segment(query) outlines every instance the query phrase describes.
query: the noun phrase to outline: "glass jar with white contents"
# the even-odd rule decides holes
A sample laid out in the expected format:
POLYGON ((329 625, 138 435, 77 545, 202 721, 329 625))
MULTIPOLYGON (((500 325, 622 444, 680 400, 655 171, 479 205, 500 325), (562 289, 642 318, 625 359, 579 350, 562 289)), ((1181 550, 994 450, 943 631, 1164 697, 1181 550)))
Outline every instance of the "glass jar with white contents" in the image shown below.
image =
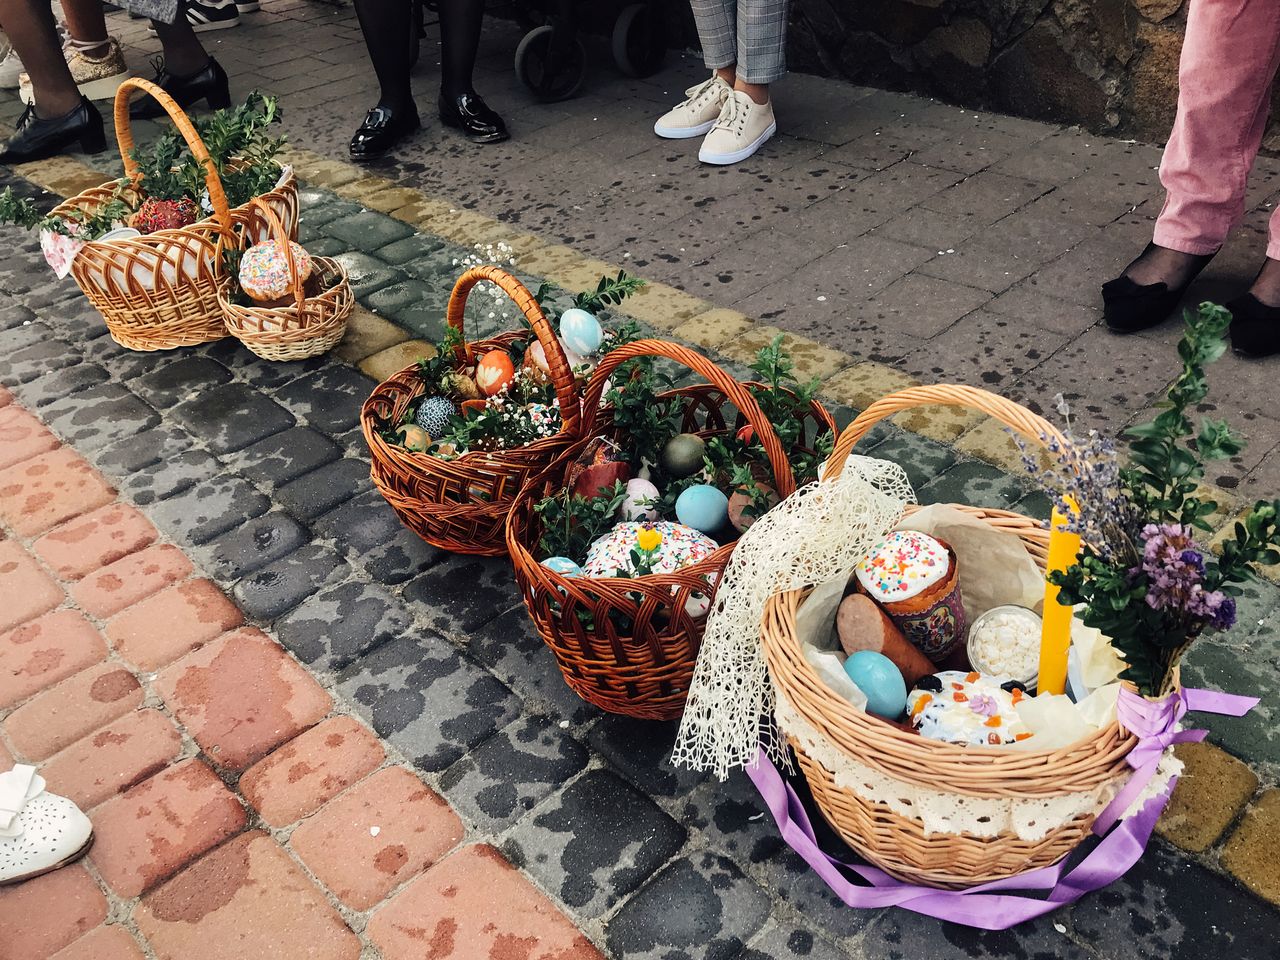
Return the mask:
POLYGON ((982 674, 1012 678, 1021 682, 1029 689, 1035 686, 1038 676, 1042 626, 1041 617, 1030 609, 1015 605, 1002 605, 988 610, 974 621, 969 632, 967 651, 972 667, 982 674))

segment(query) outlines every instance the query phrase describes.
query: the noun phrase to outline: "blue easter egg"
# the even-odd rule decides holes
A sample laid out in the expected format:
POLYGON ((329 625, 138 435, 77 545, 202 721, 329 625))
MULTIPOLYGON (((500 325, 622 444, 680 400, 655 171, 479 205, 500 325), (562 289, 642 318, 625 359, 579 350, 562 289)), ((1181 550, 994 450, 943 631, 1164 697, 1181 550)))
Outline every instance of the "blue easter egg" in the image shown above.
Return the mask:
POLYGON ((867 697, 867 712, 886 719, 897 719, 905 709, 907 693, 903 677, 897 666, 881 653, 865 650, 856 652, 847 658, 844 666, 847 675, 867 697))
POLYGON ((704 533, 710 533, 720 529, 728 519, 728 498, 722 491, 709 485, 701 484, 688 487, 678 496, 675 507, 677 517, 681 523, 704 533))
POLYGON ((565 345, 577 354, 584 355, 592 354, 600 347, 603 337, 603 330, 595 316, 584 310, 577 308, 570 308, 563 313, 560 320, 560 334, 565 345))
POLYGON ((554 572, 566 577, 578 577, 583 575, 582 569, 576 562, 569 558, 561 556, 554 556, 541 561, 541 565, 554 572))

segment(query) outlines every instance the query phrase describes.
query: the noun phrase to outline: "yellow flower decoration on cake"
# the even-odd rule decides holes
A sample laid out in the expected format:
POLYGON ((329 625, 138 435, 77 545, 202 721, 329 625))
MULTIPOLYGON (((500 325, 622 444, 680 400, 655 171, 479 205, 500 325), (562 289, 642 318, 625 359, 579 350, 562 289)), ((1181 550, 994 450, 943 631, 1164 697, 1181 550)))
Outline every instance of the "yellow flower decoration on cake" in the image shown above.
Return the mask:
POLYGON ((637 532, 636 539, 639 548, 647 552, 655 550, 662 542, 663 538, 662 533, 656 529, 652 528, 643 528, 637 532))

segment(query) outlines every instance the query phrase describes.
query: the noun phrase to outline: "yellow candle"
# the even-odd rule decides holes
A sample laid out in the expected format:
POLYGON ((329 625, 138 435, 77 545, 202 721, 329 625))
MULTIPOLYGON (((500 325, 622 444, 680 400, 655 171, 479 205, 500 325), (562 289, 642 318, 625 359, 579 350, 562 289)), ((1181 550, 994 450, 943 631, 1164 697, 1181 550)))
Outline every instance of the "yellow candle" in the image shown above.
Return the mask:
MULTIPOLYGON (((1065 691, 1070 630, 1073 611, 1071 607, 1058 603, 1059 587, 1046 582, 1043 610, 1043 624, 1039 668, 1038 693, 1061 694, 1065 691)), ((1059 571, 1064 572, 1076 563, 1081 547, 1081 536, 1063 529, 1069 519, 1055 509, 1052 514, 1046 575, 1059 571)), ((1076 506, 1068 501, 1074 512, 1076 506)))

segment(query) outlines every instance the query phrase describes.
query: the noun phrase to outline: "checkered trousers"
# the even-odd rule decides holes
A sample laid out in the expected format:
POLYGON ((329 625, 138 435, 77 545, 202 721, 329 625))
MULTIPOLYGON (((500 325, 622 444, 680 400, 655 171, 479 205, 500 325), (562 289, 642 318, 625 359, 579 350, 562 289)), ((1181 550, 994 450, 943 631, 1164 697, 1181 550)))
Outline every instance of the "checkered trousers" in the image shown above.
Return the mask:
POLYGON ((785 50, 787 19, 789 0, 690 0, 702 46, 706 65, 712 70, 736 64, 736 75, 746 83, 767 84, 779 79, 786 73, 785 50))

